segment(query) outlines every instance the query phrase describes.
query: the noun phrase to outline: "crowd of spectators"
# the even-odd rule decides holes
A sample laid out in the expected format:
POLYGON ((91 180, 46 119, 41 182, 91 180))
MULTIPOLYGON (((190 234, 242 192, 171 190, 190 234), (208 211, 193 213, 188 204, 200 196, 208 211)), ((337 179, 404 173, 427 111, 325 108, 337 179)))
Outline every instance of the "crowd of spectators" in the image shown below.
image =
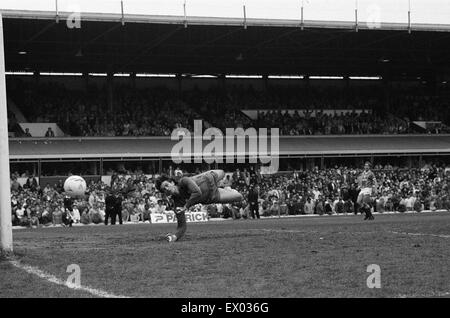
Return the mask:
POLYGON ((385 97, 385 93, 377 86, 347 88, 328 86, 324 87, 270 86, 263 90, 258 90, 250 86, 231 85, 206 89, 196 88, 180 92, 166 87, 156 87, 145 89, 116 85, 110 97, 105 87, 101 88, 94 86, 85 91, 70 89, 54 81, 37 85, 19 85, 11 94, 30 122, 56 122, 68 136, 169 136, 174 128, 181 127, 193 130, 194 119, 203 119, 205 128, 212 126, 222 129, 229 127, 262 127, 266 128, 279 127, 281 135, 379 134, 428 133, 444 133, 449 131, 444 124, 450 120, 449 106, 448 98, 414 94, 414 90, 399 91, 392 95, 388 106, 385 97), (410 123, 418 120, 436 120, 444 123, 424 130, 410 123), (242 110, 260 110, 257 120, 249 118, 242 110))
MULTIPOLYGON (((276 215, 315 214, 358 213, 358 207, 356 203, 358 194, 357 178, 363 170, 347 167, 337 167, 321 170, 317 168, 310 171, 297 171, 290 175, 267 176, 261 179, 259 186, 259 203, 260 214, 264 216, 276 215)), ((425 166, 420 169, 401 169, 388 166, 377 166, 373 169, 378 184, 374 198, 374 212, 396 211, 400 212, 445 209, 450 209, 450 169, 434 166, 425 166)), ((246 193, 244 182, 240 181, 241 185, 236 187, 246 193)), ((245 171, 242 175, 245 184, 249 184, 249 177, 245 177, 245 171)))
MULTIPOLYGON (((332 168, 295 171, 288 174, 262 175, 252 167, 227 174, 219 186, 235 188, 243 194, 244 201, 233 204, 196 205, 192 210, 208 212, 209 217, 217 217, 238 219, 250 217, 250 208, 248 198, 249 191, 254 188, 258 193, 259 202, 258 207, 260 216, 296 215, 301 214, 335 214, 358 213, 357 198, 357 178, 362 170, 352 167, 336 166, 332 168)), ((36 226, 40 224, 70 226, 74 223, 88 224, 92 223, 97 224, 104 222, 105 214, 105 197, 108 190, 116 190, 125 194, 122 203, 122 217, 125 222, 150 222, 151 213, 166 213, 174 208, 171 200, 155 189, 155 178, 142 174, 127 175, 114 173, 111 177, 111 184, 106 184, 100 180, 89 182, 86 197, 69 201, 64 192, 62 180, 53 185, 40 186, 34 176, 30 175, 23 186, 18 183, 18 174, 13 174, 11 180, 11 200, 13 225, 36 226), (72 209, 68 209, 68 201, 72 209)), ((399 212, 450 209, 450 168, 434 165, 426 165, 421 168, 404 169, 388 166, 375 166, 373 170, 377 181, 377 190, 373 198, 375 203, 373 207, 375 212, 395 211, 399 212)), ((173 178, 179 178, 187 173, 178 168, 173 170, 173 178)))
POLYGON ((129 176, 115 174, 111 176, 111 181, 108 185, 100 180, 89 182, 85 197, 81 198, 70 198, 65 194, 62 179, 52 185, 47 183, 43 188, 38 184, 36 179, 33 175, 29 176, 23 186, 18 181, 18 175, 14 173, 11 179, 11 193, 12 219, 13 225, 31 226, 46 225, 55 225, 68 226, 74 223, 87 224, 99 224, 104 222, 105 216, 105 200, 107 193, 113 189, 124 193, 122 204, 122 217, 124 221, 149 221, 149 213, 164 213, 168 205, 167 201, 159 192, 155 191, 152 179, 142 174, 129 176))
POLYGON ((181 127, 193 130, 194 119, 201 118, 188 105, 169 89, 162 87, 143 90, 135 89, 128 86, 119 86, 114 89, 112 100, 109 104, 106 89, 98 89, 94 87, 87 92, 67 89, 64 85, 52 82, 38 85, 33 88, 21 88, 19 92, 13 92, 14 97, 30 122, 56 122, 64 132, 70 136, 169 136, 174 128, 181 127))
POLYGON ((450 124, 450 99, 448 96, 424 95, 419 92, 413 90, 411 91, 407 91, 399 92, 398 95, 394 96, 392 102, 392 106, 390 110, 395 115, 408 121, 427 121, 434 122, 435 124, 424 129, 426 133, 430 134, 449 133, 450 129, 446 124, 450 124))
POLYGON ((258 126, 263 127, 280 127, 280 134, 293 136, 298 135, 321 135, 340 134, 338 135, 350 134, 354 135, 361 134, 404 134, 410 132, 408 122, 388 114, 381 116, 366 110, 359 112, 354 111, 329 114, 319 111, 303 111, 301 115, 298 111, 294 111, 292 114, 287 111, 268 111, 264 113, 260 113, 258 120, 258 126))

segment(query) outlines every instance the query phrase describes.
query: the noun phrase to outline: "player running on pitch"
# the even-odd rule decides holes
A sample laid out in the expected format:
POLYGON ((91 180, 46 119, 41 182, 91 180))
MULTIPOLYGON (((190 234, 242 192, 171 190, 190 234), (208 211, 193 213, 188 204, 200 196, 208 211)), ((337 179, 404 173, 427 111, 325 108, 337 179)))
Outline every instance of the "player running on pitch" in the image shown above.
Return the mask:
POLYGON ((368 220, 373 220, 374 218, 371 212, 371 205, 372 201, 371 196, 375 194, 377 185, 376 180, 374 173, 370 169, 370 162, 365 162, 364 170, 358 178, 358 188, 360 191, 357 199, 357 203, 360 208, 360 210, 365 212, 366 216, 365 215, 365 220, 370 219, 368 220))
POLYGON ((223 170, 211 170, 191 177, 182 177, 178 182, 166 176, 161 176, 156 182, 156 188, 160 191, 172 197, 175 205, 175 212, 178 224, 176 234, 167 234, 166 239, 170 242, 177 241, 183 236, 186 231, 186 224, 185 211, 192 206, 200 203, 204 204, 221 203, 228 203, 240 201, 244 198, 237 190, 218 188, 218 182, 224 178, 225 174, 223 170))

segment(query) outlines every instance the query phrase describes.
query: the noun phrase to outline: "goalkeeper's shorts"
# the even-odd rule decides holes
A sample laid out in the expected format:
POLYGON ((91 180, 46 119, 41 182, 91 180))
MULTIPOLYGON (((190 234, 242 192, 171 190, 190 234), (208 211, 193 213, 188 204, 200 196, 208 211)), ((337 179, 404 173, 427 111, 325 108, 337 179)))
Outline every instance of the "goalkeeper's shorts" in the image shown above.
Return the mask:
POLYGON ((372 188, 362 188, 359 193, 358 195, 357 202, 359 204, 361 204, 364 198, 364 197, 368 196, 369 198, 372 194, 372 188))
POLYGON ((362 188, 359 194, 362 195, 372 195, 372 188, 362 188))

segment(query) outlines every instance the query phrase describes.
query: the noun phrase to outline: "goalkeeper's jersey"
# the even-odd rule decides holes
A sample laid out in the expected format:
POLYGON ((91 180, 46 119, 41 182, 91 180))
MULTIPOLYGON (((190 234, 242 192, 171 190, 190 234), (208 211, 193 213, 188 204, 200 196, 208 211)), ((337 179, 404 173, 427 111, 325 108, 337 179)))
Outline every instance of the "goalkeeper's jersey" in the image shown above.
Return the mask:
POLYGON ((359 177, 358 183, 360 188, 371 188, 375 186, 376 186, 376 181, 375 176, 373 172, 369 170, 370 171, 363 171, 359 177))
POLYGON ((215 172, 211 171, 206 172, 192 177, 182 177, 178 183, 179 194, 173 196, 174 202, 177 207, 183 206, 184 204, 188 208, 199 203, 206 204, 214 203, 218 202, 220 196, 218 192, 217 183, 217 176, 215 172))

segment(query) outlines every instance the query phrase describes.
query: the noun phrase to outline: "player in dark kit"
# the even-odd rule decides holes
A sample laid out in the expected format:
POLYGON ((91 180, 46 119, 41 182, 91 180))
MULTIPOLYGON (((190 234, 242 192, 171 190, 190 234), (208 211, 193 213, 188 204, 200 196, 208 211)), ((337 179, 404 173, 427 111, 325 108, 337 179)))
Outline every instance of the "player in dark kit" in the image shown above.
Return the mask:
POLYGON ((192 177, 182 177, 178 182, 166 176, 161 176, 156 183, 156 188, 161 191, 171 196, 174 202, 178 226, 176 234, 167 234, 166 239, 171 242, 179 240, 184 234, 186 230, 186 224, 185 211, 192 206, 200 203, 204 204, 240 202, 243 198, 242 194, 233 189, 228 189, 218 188, 217 183, 224 178, 225 174, 223 170, 211 170, 192 177))

